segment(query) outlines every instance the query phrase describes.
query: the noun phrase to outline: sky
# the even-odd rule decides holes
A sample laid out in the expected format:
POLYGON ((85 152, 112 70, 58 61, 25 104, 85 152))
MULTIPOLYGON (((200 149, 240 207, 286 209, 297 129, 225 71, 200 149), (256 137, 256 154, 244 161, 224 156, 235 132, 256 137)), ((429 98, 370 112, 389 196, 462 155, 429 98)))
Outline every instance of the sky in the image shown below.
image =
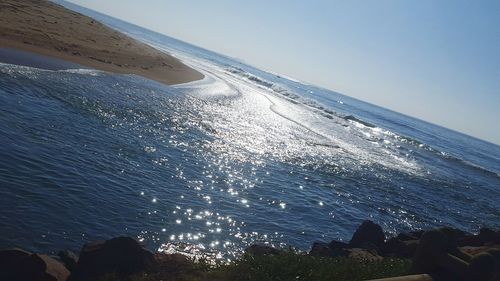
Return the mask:
POLYGON ((240 59, 252 65, 330 89, 337 92, 495 143, 500 145, 500 1, 424 0, 347 0, 343 1, 327 0, 258 0, 246 1, 224 0, 174 0, 69 0, 75 3, 219 53, 240 59))

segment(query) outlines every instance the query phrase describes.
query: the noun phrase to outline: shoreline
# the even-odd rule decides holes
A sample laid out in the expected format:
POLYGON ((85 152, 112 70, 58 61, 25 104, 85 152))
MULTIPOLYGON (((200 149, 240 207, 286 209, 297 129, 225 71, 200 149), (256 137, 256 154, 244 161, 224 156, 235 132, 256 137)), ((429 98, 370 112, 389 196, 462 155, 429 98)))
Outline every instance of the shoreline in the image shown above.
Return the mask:
POLYGON ((275 248, 265 244, 254 244, 246 248, 244 253, 238 259, 225 262, 187 256, 180 252, 170 253, 158 251, 152 252, 146 249, 134 238, 122 236, 103 241, 88 242, 83 245, 78 255, 68 250, 60 250, 56 256, 29 252, 18 248, 0 249, 0 280, 28 280, 32 281, 53 280, 57 281, 136 280, 144 281, 165 280, 263 280, 301 280, 372 280, 376 278, 392 278, 386 280, 415 280, 428 281, 433 280, 496 281, 500 274, 500 231, 483 228, 478 234, 474 235, 449 227, 404 233, 400 233, 395 237, 390 238, 386 236, 379 225, 367 220, 362 223, 354 233, 350 241, 345 243, 334 240, 328 243, 322 242, 314 242, 309 252, 302 252, 292 249, 275 248), (26 277, 26 272, 32 275, 26 277))
POLYGON ((91 68, 65 60, 60 59, 46 56, 31 52, 26 51, 19 49, 7 47, 0 47, 0 63, 5 63, 19 66, 23 66, 55 71, 59 70, 76 69, 91 69, 91 68))
POLYGON ((54 68, 65 67, 72 65, 81 68, 88 68, 121 74, 133 74, 162 83, 169 85, 180 84, 199 80, 204 78, 203 74, 196 70, 189 67, 176 58, 113 29, 91 18, 65 8, 57 4, 45 0, 41 1, 25 0, 21 1, 5 0, 0 3, 0 46, 3 50, 4 56, 0 55, 0 62, 16 64, 31 66, 42 68, 50 67, 54 68), (50 58, 43 62, 43 57, 50 58), (29 55, 29 52, 38 56, 29 55))

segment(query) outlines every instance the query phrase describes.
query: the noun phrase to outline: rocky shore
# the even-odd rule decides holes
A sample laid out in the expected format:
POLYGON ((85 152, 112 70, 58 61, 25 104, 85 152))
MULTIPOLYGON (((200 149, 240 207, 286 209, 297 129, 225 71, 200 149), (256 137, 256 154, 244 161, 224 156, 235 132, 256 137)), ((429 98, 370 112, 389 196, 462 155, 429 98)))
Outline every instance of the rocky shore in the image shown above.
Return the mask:
MULTIPOLYGON (((396 260, 407 261, 411 266, 406 274, 421 274, 389 280, 500 280, 500 231, 483 228, 476 236, 453 228, 444 228, 406 233, 401 233, 395 237, 387 238, 379 225, 366 220, 358 228, 348 243, 336 241, 327 242, 314 242, 309 253, 301 253, 275 248, 262 244, 255 244, 246 249, 245 257, 271 257, 276 260, 289 259, 291 255, 304 260, 323 263, 331 261, 346 260, 360 261, 365 264, 380 263, 386 260, 396 260)), ((0 250, 0 280, 21 281, 84 281, 107 280, 234 280, 239 277, 227 277, 228 271, 206 275, 209 266, 196 262, 180 254, 153 253, 145 249, 135 239, 128 237, 119 237, 104 241, 91 242, 84 245, 78 256, 70 251, 60 251, 57 256, 32 253, 16 248, 0 250), (191 277, 185 279, 187 271, 191 277)), ((360 280, 359 277, 346 278, 341 280, 360 280)), ((296 280, 308 280, 298 275, 296 280)), ((279 276, 280 266, 275 273, 279 276)), ((241 260, 233 263, 243 263, 241 260)))

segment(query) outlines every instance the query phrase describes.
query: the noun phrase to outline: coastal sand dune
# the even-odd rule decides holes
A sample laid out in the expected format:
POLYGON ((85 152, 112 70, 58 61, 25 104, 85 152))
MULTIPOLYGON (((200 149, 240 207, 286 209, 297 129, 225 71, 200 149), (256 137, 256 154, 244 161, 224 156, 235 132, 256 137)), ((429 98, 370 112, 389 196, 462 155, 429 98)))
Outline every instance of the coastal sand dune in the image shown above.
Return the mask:
POLYGON ((0 47, 13 48, 55 58, 62 59, 88 67, 111 72, 138 75, 167 84, 176 84, 202 79, 203 75, 197 71, 188 67, 177 59, 108 27, 93 19, 46 0, 1 0, 0 5, 0 47))

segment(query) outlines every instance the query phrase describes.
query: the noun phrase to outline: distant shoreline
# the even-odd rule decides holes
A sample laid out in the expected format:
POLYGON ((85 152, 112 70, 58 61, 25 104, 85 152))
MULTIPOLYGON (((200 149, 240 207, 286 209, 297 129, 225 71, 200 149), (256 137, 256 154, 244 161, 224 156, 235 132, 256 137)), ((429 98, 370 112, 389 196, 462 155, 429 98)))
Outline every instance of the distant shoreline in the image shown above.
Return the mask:
POLYGON ((49 1, 13 0, 7 0, 0 3, 0 57, 0 62, 57 70, 78 67, 89 68, 123 74, 134 74, 169 85, 185 83, 203 79, 205 75, 187 66, 177 59, 146 44, 138 41, 110 28, 91 18, 65 8, 49 1))

